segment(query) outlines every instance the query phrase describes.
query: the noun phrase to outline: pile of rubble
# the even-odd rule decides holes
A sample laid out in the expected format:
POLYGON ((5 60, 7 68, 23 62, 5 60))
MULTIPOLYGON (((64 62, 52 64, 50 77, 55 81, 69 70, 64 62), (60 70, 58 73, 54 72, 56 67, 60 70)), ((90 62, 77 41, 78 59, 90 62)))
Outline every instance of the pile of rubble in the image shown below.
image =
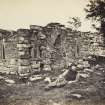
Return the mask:
POLYGON ((93 68, 92 70, 91 67, 88 61, 89 60, 85 60, 79 59, 78 61, 74 63, 73 61, 73 63, 69 63, 68 68, 64 69, 62 74, 59 75, 57 79, 53 82, 51 82, 47 85, 46 89, 49 89, 53 87, 61 87, 67 85, 65 84, 70 84, 70 83, 79 81, 80 78, 85 78, 83 79, 89 78, 91 72, 93 72, 93 68))
POLYGON ((53 88, 57 88, 62 87, 66 90, 68 90, 64 93, 66 94, 65 96, 70 99, 78 99, 80 100, 85 98, 86 99, 91 99, 98 100, 103 99, 105 98, 104 93, 105 95, 105 77, 104 79, 105 75, 105 68, 104 64, 98 64, 96 59, 91 57, 89 57, 85 59, 80 59, 74 63, 74 62, 69 64, 69 65, 68 69, 65 69, 63 73, 58 76, 55 80, 50 80, 52 79, 48 78, 47 79, 49 82, 47 86, 46 85, 45 90, 51 90, 53 88))
MULTIPOLYGON (((104 64, 100 63, 102 64, 97 63, 97 62, 96 58, 89 57, 85 59, 81 59, 74 61, 76 62, 69 63, 68 68, 64 68, 60 74, 61 75, 56 76, 51 73, 45 73, 33 74, 29 76, 31 77, 25 78, 23 79, 25 80, 20 79, 17 77, 20 83, 20 81, 33 83, 41 81, 44 83, 45 92, 46 91, 58 88, 63 88, 65 90, 64 93, 66 98, 73 99, 82 99, 91 97, 91 100, 94 97, 99 99, 102 98, 100 97, 105 98, 104 94, 105 92, 105 73, 105 68, 104 64)), ((13 75, 17 76, 11 72, 7 75, 0 74, 0 81, 2 81, 7 84, 7 85, 12 86, 12 85, 17 83, 16 76, 14 80, 13 75)), ((40 67, 37 64, 38 68, 40 67)))

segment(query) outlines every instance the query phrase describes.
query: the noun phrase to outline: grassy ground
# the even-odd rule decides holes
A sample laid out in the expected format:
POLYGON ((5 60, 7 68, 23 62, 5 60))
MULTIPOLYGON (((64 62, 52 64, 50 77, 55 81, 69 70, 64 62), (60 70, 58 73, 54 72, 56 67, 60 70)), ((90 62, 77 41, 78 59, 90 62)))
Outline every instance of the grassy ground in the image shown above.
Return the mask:
MULTIPOLYGON (((73 90, 76 85, 75 83, 73 88, 73 84, 71 85, 66 85, 65 87, 59 88, 55 88, 48 91, 47 91, 43 88, 46 86, 44 82, 42 81, 39 82, 35 83, 26 83, 12 84, 14 85, 0 83, 0 105, 105 105, 105 103, 101 100, 100 99, 98 100, 99 97, 94 96, 94 94, 93 94, 92 98, 90 97, 86 97, 86 99, 73 99, 66 96, 68 96, 71 89, 73 90), (96 98, 98 99, 93 99, 96 98), (94 100, 91 100, 92 99, 94 100)), ((79 88, 78 86, 77 88, 79 88)))
MULTIPOLYGON (((54 88, 48 91, 45 90, 46 83, 42 80, 37 82, 27 82, 25 83, 18 81, 17 80, 15 84, 9 84, 4 81, 5 80, 0 80, 0 105, 105 105, 105 101, 104 103, 105 97, 105 89, 104 80, 105 82, 104 75, 105 73, 100 70, 94 70, 94 72, 92 73, 90 73, 90 77, 85 79, 82 78, 77 82, 70 84, 65 85, 64 87, 58 88, 54 88), (84 97, 77 99, 79 98, 75 98, 71 97, 71 93, 77 93, 82 95, 84 97)), ((4 74, 3 76, 5 76, 13 79, 15 77, 13 76, 4 74)), ((100 66, 103 68, 104 68, 103 70, 105 71, 105 67, 104 64, 100 66)), ((49 75, 52 76, 52 74, 49 75)), ((16 81, 16 78, 15 79, 16 81)))

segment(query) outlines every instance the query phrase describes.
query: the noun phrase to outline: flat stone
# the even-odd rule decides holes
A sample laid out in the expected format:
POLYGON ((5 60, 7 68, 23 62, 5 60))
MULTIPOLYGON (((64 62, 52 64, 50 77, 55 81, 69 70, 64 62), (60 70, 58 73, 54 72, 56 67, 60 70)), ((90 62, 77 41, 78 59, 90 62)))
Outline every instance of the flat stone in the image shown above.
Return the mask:
POLYGON ((85 67, 84 71, 89 72, 93 72, 95 70, 86 68, 85 67))
POLYGON ((48 65, 44 65, 44 66, 43 70, 46 71, 51 71, 51 67, 48 65))
POLYGON ((81 64, 79 64, 78 63, 77 68, 82 69, 85 67, 81 64))
POLYGON ((36 69, 40 68, 40 64, 32 64, 32 68, 36 69))
POLYGON ((44 82, 49 83, 51 83, 51 81, 50 77, 46 77, 44 80, 44 82))
POLYGON ((29 79, 31 82, 34 81, 42 80, 42 77, 40 76, 32 76, 34 77, 30 77, 29 79))
POLYGON ((83 97, 82 96, 81 94, 77 94, 75 93, 70 95, 72 96, 79 99, 83 97))
POLYGON ((10 84, 14 84, 15 82, 16 81, 9 79, 7 79, 4 81, 10 84))
POLYGON ((84 78, 88 78, 89 76, 89 74, 83 74, 79 73, 79 76, 84 78))

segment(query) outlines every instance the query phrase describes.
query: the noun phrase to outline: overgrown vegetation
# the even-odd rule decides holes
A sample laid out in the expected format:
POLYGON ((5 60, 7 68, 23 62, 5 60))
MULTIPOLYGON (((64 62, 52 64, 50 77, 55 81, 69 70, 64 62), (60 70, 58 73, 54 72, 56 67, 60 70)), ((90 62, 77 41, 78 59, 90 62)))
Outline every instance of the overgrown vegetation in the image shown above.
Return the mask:
POLYGON ((89 0, 89 4, 88 2, 86 9, 85 7, 85 10, 87 14, 86 18, 88 19, 92 19, 92 20, 97 22, 97 23, 101 25, 99 27, 97 27, 96 24, 93 24, 94 28, 96 28, 99 32, 103 34, 104 44, 105 42, 105 0, 89 0))

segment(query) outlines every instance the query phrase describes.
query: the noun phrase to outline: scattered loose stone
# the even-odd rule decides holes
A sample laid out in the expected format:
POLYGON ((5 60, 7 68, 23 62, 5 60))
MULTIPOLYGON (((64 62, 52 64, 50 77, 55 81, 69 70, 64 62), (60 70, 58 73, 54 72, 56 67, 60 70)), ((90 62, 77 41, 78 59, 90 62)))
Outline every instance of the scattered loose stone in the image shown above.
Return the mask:
POLYGON ((100 65, 98 63, 94 68, 96 69, 100 68, 100 65))
POLYGON ((93 72, 95 70, 86 68, 85 67, 84 71, 89 72, 93 72))
POLYGON ((43 70, 46 71, 51 71, 51 67, 48 65, 44 65, 44 66, 43 70))
POLYGON ((16 82, 13 80, 9 79, 5 79, 5 83, 6 82, 10 84, 14 84, 16 82))
POLYGON ((42 80, 42 77, 40 76, 33 76, 28 79, 32 82, 35 81, 42 80))
POLYGON ((78 64, 77 67, 78 68, 82 70, 84 67, 82 64, 78 64))
POLYGON ((45 83, 51 83, 51 81, 50 77, 46 77, 44 80, 45 83))
POLYGON ((82 95, 80 94, 78 94, 74 93, 76 94, 71 94, 72 97, 73 95, 73 97, 78 99, 82 98, 82 95))
POLYGON ((83 74, 79 73, 79 76, 84 78, 88 78, 89 76, 89 74, 83 74))

